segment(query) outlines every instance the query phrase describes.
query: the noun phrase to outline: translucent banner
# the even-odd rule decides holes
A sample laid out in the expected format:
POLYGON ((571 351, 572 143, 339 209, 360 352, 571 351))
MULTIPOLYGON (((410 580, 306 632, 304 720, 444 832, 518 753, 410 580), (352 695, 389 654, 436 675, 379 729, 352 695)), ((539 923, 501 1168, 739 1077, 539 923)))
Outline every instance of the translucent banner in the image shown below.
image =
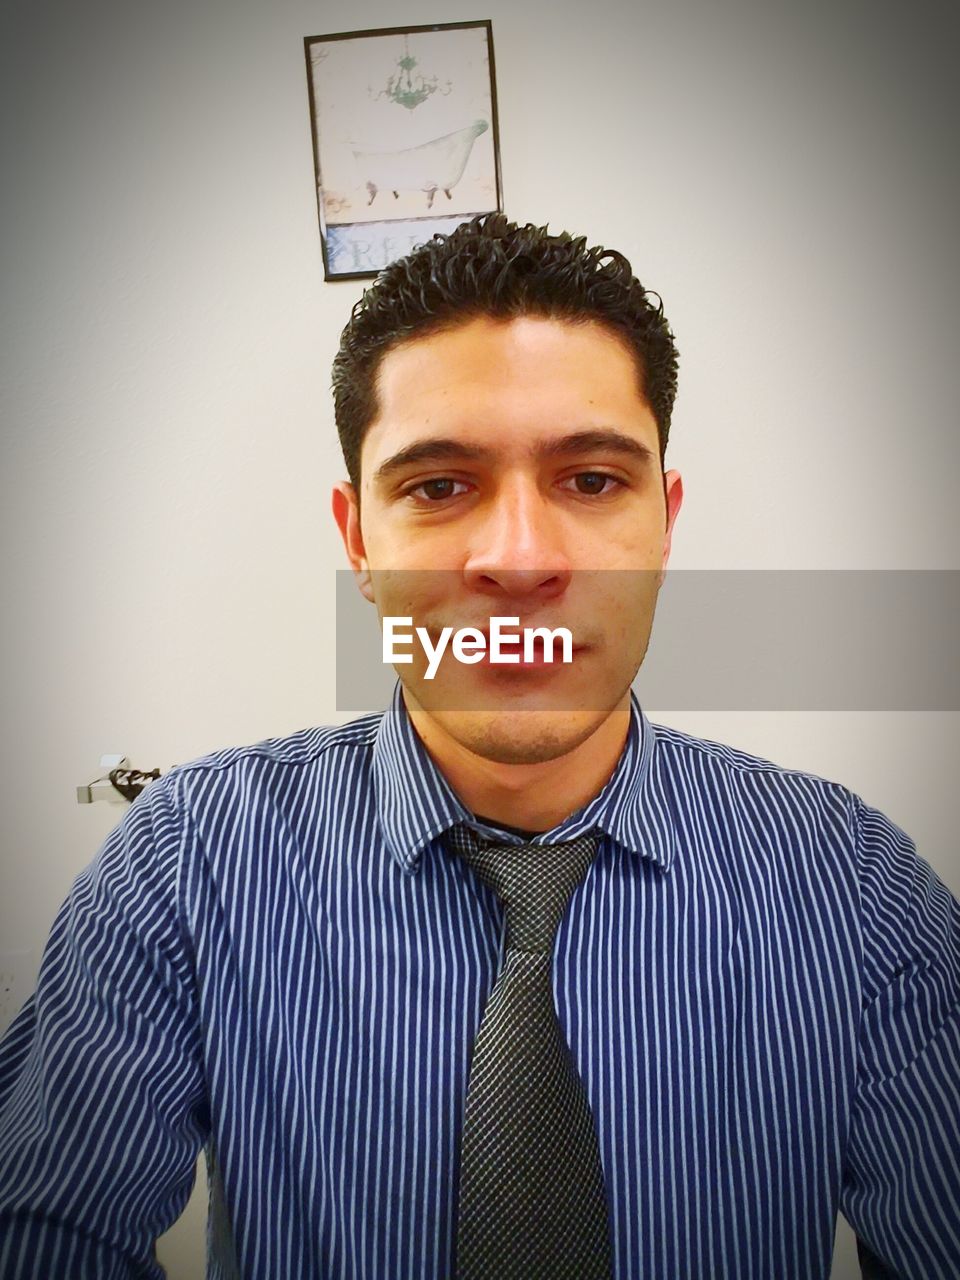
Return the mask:
POLYGON ((359 713, 385 707, 398 675, 433 706, 460 709, 583 709, 611 705, 611 696, 632 684, 646 710, 865 710, 960 711, 960 570, 859 571, 670 570, 659 586, 659 573, 612 570, 531 573, 509 584, 468 582, 460 572, 435 570, 383 571, 374 580, 375 605, 363 596, 351 571, 338 571, 336 589, 337 709, 359 713), (552 662, 546 661, 547 635, 534 635, 525 651, 524 632, 556 632, 552 662), (389 619, 390 652, 398 661, 386 661, 382 619, 389 619), (570 632, 570 661, 563 661, 562 630, 570 632), (500 632, 499 660, 491 652, 491 637, 500 632))

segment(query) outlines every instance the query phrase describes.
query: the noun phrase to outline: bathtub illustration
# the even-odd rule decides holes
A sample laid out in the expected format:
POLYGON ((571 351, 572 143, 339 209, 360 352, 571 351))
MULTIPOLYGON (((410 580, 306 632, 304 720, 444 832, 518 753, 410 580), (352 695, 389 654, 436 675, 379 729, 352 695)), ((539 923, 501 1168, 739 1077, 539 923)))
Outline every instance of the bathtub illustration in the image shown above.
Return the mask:
POLYGON ((427 194, 427 209, 432 208, 435 195, 439 189, 451 200, 453 187, 459 182, 469 158, 475 139, 489 128, 487 120, 477 119, 472 124, 414 147, 390 151, 367 151, 354 149, 353 153, 361 179, 369 195, 368 206, 372 204, 379 191, 391 191, 396 200, 401 192, 421 191, 427 194))

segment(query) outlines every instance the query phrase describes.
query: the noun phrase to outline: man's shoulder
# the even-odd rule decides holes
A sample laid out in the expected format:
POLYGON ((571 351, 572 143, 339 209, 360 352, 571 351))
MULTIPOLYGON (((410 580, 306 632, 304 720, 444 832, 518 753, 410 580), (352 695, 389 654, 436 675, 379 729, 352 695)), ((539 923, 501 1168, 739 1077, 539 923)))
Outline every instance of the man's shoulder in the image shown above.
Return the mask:
POLYGON ((650 774, 656 808, 672 816, 679 829, 705 833, 715 849, 723 845, 750 849, 755 856, 765 849, 773 865, 782 866, 785 857, 795 873, 800 849, 807 852, 810 868, 822 867, 829 849, 835 867, 841 864, 857 875, 867 860, 870 830, 877 829, 885 843, 896 842, 905 846, 910 839, 882 811, 872 806, 848 785, 805 769, 788 766, 740 748, 658 724, 651 726, 654 736, 650 774))
POLYGON ((653 767, 662 776, 671 777, 694 788, 701 789, 712 781, 736 791, 741 796, 747 791, 775 794, 786 802, 791 796, 799 803, 818 802, 849 811, 860 799, 846 785, 809 770, 789 766, 729 744, 695 735, 667 725, 650 723, 654 738, 653 767))
POLYGON ((197 780, 235 773, 245 773, 262 766, 272 771, 298 770, 328 766, 336 767, 342 762, 344 754, 361 756, 370 752, 376 739, 384 712, 372 712, 340 725, 313 726, 286 734, 265 738, 248 744, 217 749, 174 766, 165 776, 171 779, 197 780))

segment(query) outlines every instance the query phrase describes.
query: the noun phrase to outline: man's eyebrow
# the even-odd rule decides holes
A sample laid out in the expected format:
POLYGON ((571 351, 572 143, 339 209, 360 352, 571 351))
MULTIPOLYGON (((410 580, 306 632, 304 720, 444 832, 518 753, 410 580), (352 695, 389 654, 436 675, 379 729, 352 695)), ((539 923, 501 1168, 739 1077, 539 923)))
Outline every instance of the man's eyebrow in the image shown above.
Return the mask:
MULTIPOLYGON (((377 469, 373 477, 374 483, 383 483, 397 472, 424 462, 460 461, 489 462, 496 458, 496 450, 487 446, 469 445, 453 438, 435 437, 414 442, 387 458, 377 469)), ((658 460, 657 454, 648 446, 630 435, 613 428, 593 428, 569 433, 546 442, 536 450, 542 456, 553 457, 602 451, 620 453, 650 463, 658 460)))
POLYGON ((495 451, 487 447, 469 445, 452 438, 436 437, 415 442, 388 458, 378 467, 373 477, 374 482, 382 482, 398 471, 422 462, 457 460, 464 461, 490 461, 495 455, 495 451))
POLYGON ((634 457, 646 462, 658 461, 658 455, 648 446, 632 436, 613 428, 596 428, 571 433, 549 442, 543 447, 542 452, 545 456, 552 456, 603 451, 620 453, 634 457))

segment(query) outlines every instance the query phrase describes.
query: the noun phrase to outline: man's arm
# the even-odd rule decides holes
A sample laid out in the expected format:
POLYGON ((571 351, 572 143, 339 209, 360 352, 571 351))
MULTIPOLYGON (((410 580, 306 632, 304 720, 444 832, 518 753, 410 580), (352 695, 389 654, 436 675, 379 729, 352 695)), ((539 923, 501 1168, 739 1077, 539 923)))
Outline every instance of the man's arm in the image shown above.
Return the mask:
POLYGON ((150 1278, 164 1275, 155 1257, 155 1239, 179 1217, 193 1186, 196 1157, 210 1129, 191 958, 181 927, 178 896, 184 841, 190 837, 175 802, 179 779, 173 773, 147 787, 105 842, 94 862, 79 876, 58 915, 45 950, 37 988, 0 1043, 0 1280, 150 1278))
POLYGON ((841 1207, 860 1239, 903 1280, 955 1280, 960 1274, 960 905, 917 852, 911 839, 886 816, 857 799, 855 818, 860 877, 864 956, 864 1002, 859 1045, 858 1081, 847 1148, 841 1207))

